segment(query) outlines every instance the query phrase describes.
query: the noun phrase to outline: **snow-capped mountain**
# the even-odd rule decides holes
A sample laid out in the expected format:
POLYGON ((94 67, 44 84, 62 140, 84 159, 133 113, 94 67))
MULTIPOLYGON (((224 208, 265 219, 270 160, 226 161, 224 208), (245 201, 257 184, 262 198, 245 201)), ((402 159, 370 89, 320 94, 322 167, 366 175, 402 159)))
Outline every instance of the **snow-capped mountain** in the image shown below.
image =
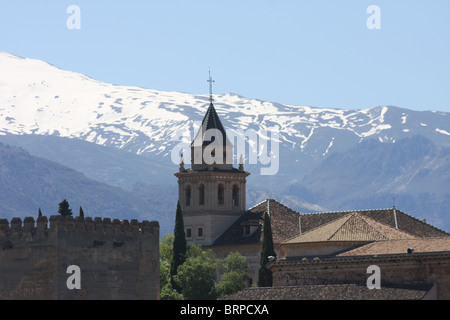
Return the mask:
MULTIPOLYGON (((167 92, 135 87, 118 86, 98 81, 78 73, 65 71, 40 60, 26 59, 0 52, 0 133, 50 135, 80 139, 102 145, 112 146, 135 153, 168 158, 175 143, 174 138, 177 132, 194 132, 194 121, 201 121, 209 102, 209 96, 175 92, 167 92)), ((343 151, 367 138, 375 138, 383 142, 394 142, 399 139, 419 134, 427 137, 437 144, 450 144, 450 114, 442 112, 419 112, 393 107, 383 106, 360 110, 347 110, 294 106, 248 99, 235 94, 214 94, 214 105, 226 128, 247 130, 251 128, 257 131, 279 129, 281 149, 297 151, 317 160, 335 151, 343 151)))
MULTIPOLYGON (((395 194, 399 209, 424 218, 432 217, 437 224, 450 230, 448 211, 450 207, 448 166, 450 150, 450 113, 435 111, 420 112, 392 106, 379 106, 362 110, 321 108, 288 105, 245 98, 236 94, 214 94, 214 105, 226 130, 252 130, 261 135, 260 140, 267 139, 266 132, 277 131, 279 144, 279 170, 274 176, 261 176, 258 169, 262 164, 250 164, 247 157, 245 170, 252 173, 248 180, 248 199, 257 199, 263 194, 278 195, 299 211, 317 207, 325 210, 364 209, 389 206, 395 194)), ((55 161, 81 172, 90 178, 113 185, 124 186, 135 193, 148 194, 155 184, 177 185, 173 173, 178 170, 177 160, 172 157, 180 141, 189 144, 192 140, 209 104, 209 95, 160 91, 135 87, 118 86, 98 81, 81 74, 62 70, 43 61, 22 58, 0 52, 0 142, 22 147, 33 155, 55 161)), ((171 206, 167 199, 161 199, 164 209, 171 206)))

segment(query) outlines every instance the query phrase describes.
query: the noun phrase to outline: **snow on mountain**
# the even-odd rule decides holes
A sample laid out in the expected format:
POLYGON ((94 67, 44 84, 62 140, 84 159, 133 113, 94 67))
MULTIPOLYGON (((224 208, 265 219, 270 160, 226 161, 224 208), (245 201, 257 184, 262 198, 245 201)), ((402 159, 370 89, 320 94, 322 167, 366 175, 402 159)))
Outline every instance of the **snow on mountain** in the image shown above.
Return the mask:
MULTIPOLYGON (((81 74, 62 70, 43 61, 21 58, 5 53, 0 53, 0 133, 51 135, 80 139, 102 145, 112 146, 137 153, 167 157, 175 143, 174 135, 181 130, 194 134, 194 121, 201 121, 209 102, 209 96, 175 92, 160 91, 136 87, 118 86, 98 81, 81 74)), ((394 142, 400 138, 420 134, 439 144, 450 144, 450 113, 436 112, 418 112, 394 107, 382 106, 362 110, 319 108, 288 105, 249 99, 231 93, 214 95, 215 108, 226 128, 241 129, 270 130, 275 128, 279 130, 282 147, 318 157, 324 157, 335 151, 342 151, 365 139, 374 137, 383 142, 394 142)))
MULTIPOLYGON (((362 110, 322 108, 289 105, 250 99, 232 93, 214 94, 214 104, 225 128, 237 130, 254 130, 262 135, 260 139, 267 139, 264 131, 279 130, 279 172, 272 176, 258 176, 258 165, 244 167, 252 173, 247 190, 265 190, 249 193, 249 203, 269 194, 283 195, 282 199, 298 210, 354 208, 384 207, 394 194, 400 206, 405 210, 418 215, 432 213, 436 221, 448 221, 449 199, 447 192, 448 188, 448 165, 450 145, 450 113, 435 111, 420 112, 391 106, 379 106, 362 110)), ((209 104, 209 96, 114 85, 98 81, 81 74, 62 70, 43 61, 23 58, 0 52, 0 142, 22 145, 36 155, 75 168, 87 176, 108 183, 133 187, 136 182, 150 184, 140 192, 145 195, 155 188, 153 184, 175 185, 177 180, 168 178, 178 169, 177 164, 169 161, 175 146, 181 141, 189 143, 193 140, 196 129, 203 117, 209 104), (113 147, 102 150, 98 145, 113 147), (128 152, 145 156, 139 157, 128 152)), ((161 212, 173 205, 166 197, 162 197, 161 212)), ((138 193, 136 186, 132 192, 138 193)))

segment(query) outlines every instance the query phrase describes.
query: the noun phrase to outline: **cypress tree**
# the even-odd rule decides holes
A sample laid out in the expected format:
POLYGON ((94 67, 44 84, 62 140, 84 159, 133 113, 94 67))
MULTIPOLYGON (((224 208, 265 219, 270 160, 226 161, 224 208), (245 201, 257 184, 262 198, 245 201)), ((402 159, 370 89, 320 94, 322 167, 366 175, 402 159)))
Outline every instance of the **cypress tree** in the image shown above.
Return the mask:
POLYGON ((174 233, 173 254, 173 258, 171 263, 170 274, 170 278, 171 284, 173 289, 177 290, 177 292, 181 293, 181 289, 177 283, 175 282, 174 277, 177 274, 178 268, 181 265, 186 261, 186 250, 187 246, 186 242, 182 212, 181 207, 178 200, 177 206, 175 222, 174 233))
POLYGON ((269 211, 267 211, 264 216, 263 233, 263 241, 261 255, 260 263, 260 267, 258 275, 258 287, 268 287, 272 286, 272 272, 265 267, 269 261, 269 256, 276 257, 273 241, 269 211))
POLYGON ((42 213, 40 207, 38 213, 38 218, 41 217, 42 217, 42 213))
POLYGON ((69 207, 69 204, 67 200, 65 198, 59 205, 58 213, 65 217, 66 216, 70 216, 72 215, 72 211, 69 207))
POLYGON ((79 214, 80 218, 84 219, 84 212, 81 206, 80 207, 79 214))

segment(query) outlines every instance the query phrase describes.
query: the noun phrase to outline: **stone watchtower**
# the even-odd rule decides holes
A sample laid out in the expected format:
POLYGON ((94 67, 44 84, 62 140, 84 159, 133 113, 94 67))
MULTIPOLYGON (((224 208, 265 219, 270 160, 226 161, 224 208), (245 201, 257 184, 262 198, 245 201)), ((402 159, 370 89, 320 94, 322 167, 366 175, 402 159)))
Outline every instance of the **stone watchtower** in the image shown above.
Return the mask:
POLYGON ((212 91, 210 86, 210 103, 199 130, 191 146, 191 168, 185 170, 183 158, 182 158, 179 171, 174 175, 178 178, 179 192, 179 200, 183 215, 186 239, 197 244, 210 245, 240 216, 245 212, 246 204, 245 198, 246 194, 246 178, 250 173, 244 171, 242 157, 238 169, 233 167, 233 145, 228 139, 224 128, 213 105, 212 91))

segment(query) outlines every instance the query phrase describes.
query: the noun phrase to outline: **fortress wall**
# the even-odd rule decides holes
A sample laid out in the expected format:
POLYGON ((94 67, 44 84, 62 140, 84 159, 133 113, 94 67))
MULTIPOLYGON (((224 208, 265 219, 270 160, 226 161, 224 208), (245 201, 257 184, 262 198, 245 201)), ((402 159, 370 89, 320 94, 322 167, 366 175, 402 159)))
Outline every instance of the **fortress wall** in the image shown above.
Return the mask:
POLYGON ((105 218, 89 218, 52 216, 49 220, 45 217, 39 217, 36 222, 33 218, 13 218, 10 222, 4 219, 0 220, 0 299, 159 299, 159 222, 139 221, 134 219, 130 221, 105 218), (66 282, 72 274, 67 272, 67 266, 75 265, 80 268, 81 289, 68 289, 66 282))

